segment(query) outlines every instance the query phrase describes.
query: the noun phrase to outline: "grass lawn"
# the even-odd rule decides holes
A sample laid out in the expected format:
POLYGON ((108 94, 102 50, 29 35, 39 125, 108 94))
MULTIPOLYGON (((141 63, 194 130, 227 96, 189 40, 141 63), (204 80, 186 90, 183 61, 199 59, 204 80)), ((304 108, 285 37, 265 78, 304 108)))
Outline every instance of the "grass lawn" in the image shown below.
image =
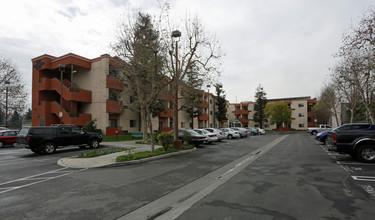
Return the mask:
MULTIPOLYGON (((146 158, 159 155, 175 152, 179 151, 179 150, 171 148, 170 148, 166 151, 165 152, 163 148, 158 148, 160 149, 156 149, 155 152, 147 151, 139 152, 131 154, 119 156, 116 158, 116 162, 121 162, 135 160, 146 158)), ((187 145, 185 144, 181 147, 183 147, 183 150, 193 149, 194 147, 191 145, 187 145)))

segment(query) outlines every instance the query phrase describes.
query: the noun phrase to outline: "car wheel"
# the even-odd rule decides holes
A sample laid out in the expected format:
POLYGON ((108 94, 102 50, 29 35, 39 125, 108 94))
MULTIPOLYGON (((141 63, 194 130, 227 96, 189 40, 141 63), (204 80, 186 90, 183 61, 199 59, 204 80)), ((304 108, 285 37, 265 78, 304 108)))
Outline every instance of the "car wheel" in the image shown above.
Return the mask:
POLYGON ((0 147, 3 147, 4 146, 3 142, 0 141, 0 147))
POLYGON ((369 163, 371 162, 375 162, 375 146, 370 144, 364 144, 357 148, 356 155, 359 161, 369 163))
POLYGON ((315 136, 317 133, 317 131, 312 131, 311 134, 315 136))
POLYGON ((229 139, 233 139, 233 137, 230 133, 227 138, 229 139))
POLYGON ((96 139, 92 139, 89 144, 90 148, 93 148, 94 149, 99 147, 99 141, 96 139))
POLYGON ((56 148, 56 145, 55 144, 51 142, 48 142, 44 144, 43 147, 43 152, 46 154, 50 154, 54 152, 55 152, 56 148))

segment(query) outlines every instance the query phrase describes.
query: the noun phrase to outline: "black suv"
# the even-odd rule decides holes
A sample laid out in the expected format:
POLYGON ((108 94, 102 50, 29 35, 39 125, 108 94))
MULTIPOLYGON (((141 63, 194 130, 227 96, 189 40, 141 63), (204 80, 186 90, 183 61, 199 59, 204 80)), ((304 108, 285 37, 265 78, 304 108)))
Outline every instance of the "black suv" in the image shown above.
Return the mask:
POLYGON ((36 127, 25 127, 21 129, 17 136, 17 143, 23 145, 27 148, 31 149, 34 153, 40 153, 49 154, 54 152, 58 147, 62 147, 72 145, 79 145, 80 148, 85 148, 86 145, 88 145, 92 148, 97 148, 102 140, 102 135, 95 133, 87 133, 78 127, 74 125, 52 125, 54 126, 36 127))

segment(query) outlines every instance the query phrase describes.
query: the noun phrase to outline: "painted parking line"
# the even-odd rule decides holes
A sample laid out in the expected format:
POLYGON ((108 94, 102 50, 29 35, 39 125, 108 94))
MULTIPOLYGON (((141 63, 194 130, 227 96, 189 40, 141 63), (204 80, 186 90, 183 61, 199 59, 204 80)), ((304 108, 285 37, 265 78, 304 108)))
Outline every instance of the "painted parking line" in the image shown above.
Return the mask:
POLYGON ((361 181, 366 181, 375 182, 375 177, 371 176, 351 176, 354 180, 361 181))
POLYGON ((30 176, 10 181, 6 182, 0 184, 0 194, 11 191, 23 188, 29 186, 33 185, 47 181, 64 176, 74 173, 86 170, 89 168, 77 169, 72 169, 67 167, 59 169, 50 171, 43 173, 30 176))
POLYGON ((355 161, 344 161, 346 162, 340 161, 336 161, 337 164, 342 165, 351 165, 366 166, 375 166, 375 163, 371 164, 372 163, 362 163, 355 161))

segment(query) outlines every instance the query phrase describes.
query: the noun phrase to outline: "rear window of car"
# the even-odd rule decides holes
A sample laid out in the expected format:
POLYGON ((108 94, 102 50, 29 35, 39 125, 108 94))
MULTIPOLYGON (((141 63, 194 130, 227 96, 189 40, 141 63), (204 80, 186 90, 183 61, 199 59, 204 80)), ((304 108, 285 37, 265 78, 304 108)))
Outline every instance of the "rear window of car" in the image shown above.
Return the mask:
POLYGON ((19 134, 23 134, 23 135, 28 133, 29 129, 30 128, 22 128, 19 132, 19 134))

